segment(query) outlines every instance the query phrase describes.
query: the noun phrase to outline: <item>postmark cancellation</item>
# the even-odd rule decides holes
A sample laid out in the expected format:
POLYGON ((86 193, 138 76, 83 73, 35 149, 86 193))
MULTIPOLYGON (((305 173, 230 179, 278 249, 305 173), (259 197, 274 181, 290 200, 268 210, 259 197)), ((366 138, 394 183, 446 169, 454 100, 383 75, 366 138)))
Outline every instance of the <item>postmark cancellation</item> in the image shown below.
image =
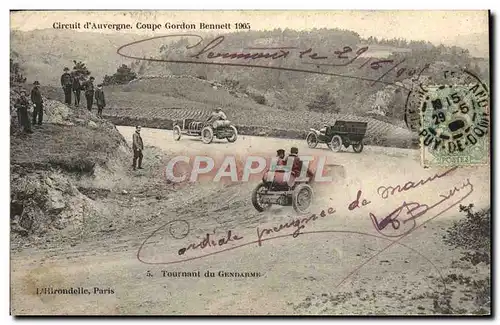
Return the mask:
POLYGON ((468 79, 469 83, 432 85, 421 87, 420 94, 421 99, 419 108, 420 116, 420 130, 419 134, 421 155, 421 163, 424 167, 441 166, 457 166, 488 165, 490 158, 490 145, 489 136, 490 130, 489 107, 489 94, 487 86, 472 75, 468 79))

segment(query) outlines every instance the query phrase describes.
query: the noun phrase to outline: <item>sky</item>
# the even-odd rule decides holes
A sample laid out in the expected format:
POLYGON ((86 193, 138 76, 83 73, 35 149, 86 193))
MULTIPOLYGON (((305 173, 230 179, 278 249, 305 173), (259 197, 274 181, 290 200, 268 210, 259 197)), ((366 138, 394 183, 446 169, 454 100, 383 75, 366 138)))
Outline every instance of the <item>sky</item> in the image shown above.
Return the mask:
MULTIPOLYGON (((288 28, 300 30, 316 28, 338 28, 352 30, 364 37, 374 36, 378 38, 403 38, 411 40, 426 40, 431 42, 448 44, 458 37, 480 34, 484 35, 487 42, 488 26, 488 11, 397 11, 300 11, 208 11, 203 11, 33 11, 11 12, 11 29, 17 29, 25 31, 40 29, 52 28, 53 22, 71 23, 78 22, 83 23, 89 21, 97 23, 130 23, 134 25, 138 22, 163 24, 167 22, 176 23, 184 22, 197 24, 201 22, 210 23, 241 22, 250 23, 253 30, 262 30, 278 28, 288 28)), ((135 29, 127 32, 143 33, 135 29)), ((164 29, 159 33, 165 33, 164 29)))

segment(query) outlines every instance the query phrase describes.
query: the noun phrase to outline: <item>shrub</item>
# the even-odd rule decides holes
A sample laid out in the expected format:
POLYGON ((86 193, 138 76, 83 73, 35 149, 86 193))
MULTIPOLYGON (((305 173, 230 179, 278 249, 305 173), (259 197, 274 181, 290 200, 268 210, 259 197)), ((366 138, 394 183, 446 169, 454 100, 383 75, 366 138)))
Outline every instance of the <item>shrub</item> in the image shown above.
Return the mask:
POLYGON ((264 96, 262 95, 254 95, 253 98, 258 104, 264 105, 266 104, 266 100, 264 96))
POLYGON ((26 78, 22 73, 22 69, 19 64, 19 63, 14 60, 15 59, 10 58, 10 82, 13 83, 24 83, 26 82, 26 78))
POLYGON ((490 228, 490 209, 473 212, 473 204, 469 204, 468 206, 460 205, 460 211, 466 213, 466 218, 455 222, 453 226, 447 230, 447 234, 444 239, 446 243, 457 248, 461 248, 465 250, 462 260, 470 261, 474 266, 482 262, 488 265, 490 264, 490 249, 491 245, 490 228))
POLYGON ((127 84, 131 81, 135 79, 137 79, 137 73, 133 72, 131 68, 124 64, 118 68, 116 73, 111 76, 106 75, 104 78, 103 84, 106 85, 120 85, 127 84))
POLYGON ((337 113, 341 110, 337 107, 335 99, 331 95, 329 91, 324 91, 319 94, 316 97, 311 103, 307 104, 308 110, 323 113, 337 113))

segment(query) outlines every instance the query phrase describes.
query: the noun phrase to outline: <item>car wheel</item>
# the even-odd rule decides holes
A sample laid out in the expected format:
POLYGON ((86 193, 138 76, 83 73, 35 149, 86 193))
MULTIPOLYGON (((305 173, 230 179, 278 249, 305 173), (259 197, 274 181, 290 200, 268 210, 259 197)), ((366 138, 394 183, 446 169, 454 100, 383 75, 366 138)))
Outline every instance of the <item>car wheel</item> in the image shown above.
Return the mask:
POLYGON ((313 191, 311 186, 304 183, 302 183, 297 185, 293 191, 292 196, 292 205, 294 209, 297 213, 303 214, 308 212, 313 200, 313 191))
POLYGON ((179 141, 181 137, 181 130, 180 126, 176 125, 173 128, 173 137, 175 141, 179 141))
POLYGON ((214 136, 214 132, 211 126, 205 126, 201 131, 201 138, 203 143, 208 144, 212 142, 214 136))
POLYGON ((270 208, 272 204, 266 203, 262 203, 262 194, 266 192, 267 192, 267 186, 263 183, 261 183, 253 190, 252 195, 252 203, 256 210, 260 212, 262 212, 270 208))
POLYGON ((354 152, 358 153, 362 152, 363 148, 364 147, 362 142, 358 142, 360 143, 352 144, 352 145, 354 152))
POLYGON ((337 152, 341 151, 342 147, 342 140, 340 136, 338 135, 334 135, 336 136, 333 136, 331 141, 330 142, 330 146, 329 146, 332 151, 337 152))
POLYGON ((228 142, 232 143, 236 141, 238 136, 238 132, 235 126, 231 125, 230 127, 233 131, 233 135, 229 137, 225 138, 229 141, 228 142))
POLYGON ((309 147, 310 148, 316 148, 316 147, 318 144, 318 138, 316 134, 317 133, 311 132, 307 135, 306 140, 309 147))

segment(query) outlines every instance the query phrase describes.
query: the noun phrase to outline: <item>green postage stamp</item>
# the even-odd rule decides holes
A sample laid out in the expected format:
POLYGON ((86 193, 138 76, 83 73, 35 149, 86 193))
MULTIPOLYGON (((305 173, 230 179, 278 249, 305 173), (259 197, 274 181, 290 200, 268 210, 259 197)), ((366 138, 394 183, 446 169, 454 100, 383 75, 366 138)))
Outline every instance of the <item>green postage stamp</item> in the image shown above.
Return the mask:
POLYGON ((490 157, 489 124, 489 92, 482 82, 478 81, 474 83, 458 85, 438 85, 430 86, 422 90, 425 94, 420 106, 421 122, 420 138, 421 162, 424 167, 439 166, 463 166, 488 164, 490 157))

